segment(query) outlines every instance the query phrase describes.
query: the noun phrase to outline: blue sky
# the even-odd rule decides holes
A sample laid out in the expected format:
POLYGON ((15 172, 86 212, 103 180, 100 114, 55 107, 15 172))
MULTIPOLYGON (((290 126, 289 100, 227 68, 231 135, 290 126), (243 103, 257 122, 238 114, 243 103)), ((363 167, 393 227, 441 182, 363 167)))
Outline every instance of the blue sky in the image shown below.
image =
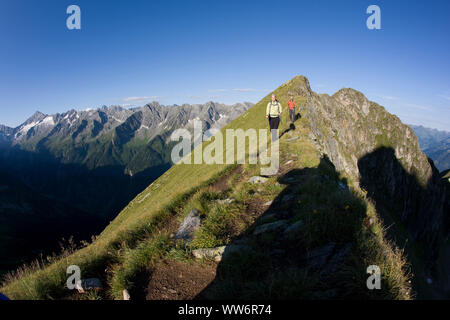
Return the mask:
POLYGON ((307 76, 315 92, 332 94, 343 87, 351 87, 363 92, 370 99, 379 103, 406 122, 450 131, 450 18, 450 1, 322 1, 248 1, 244 0, 210 1, 160 1, 42 0, 36 1, 0 0, 0 123, 15 127, 37 110, 49 114, 74 109, 94 108, 103 105, 142 105, 155 99, 163 104, 202 103, 210 100, 227 103, 246 101, 256 102, 276 87, 298 74, 307 76), (71 3, 81 7, 81 30, 68 30, 66 26, 66 9, 71 3), (366 26, 366 7, 376 3, 381 9, 381 30, 369 30, 366 26))

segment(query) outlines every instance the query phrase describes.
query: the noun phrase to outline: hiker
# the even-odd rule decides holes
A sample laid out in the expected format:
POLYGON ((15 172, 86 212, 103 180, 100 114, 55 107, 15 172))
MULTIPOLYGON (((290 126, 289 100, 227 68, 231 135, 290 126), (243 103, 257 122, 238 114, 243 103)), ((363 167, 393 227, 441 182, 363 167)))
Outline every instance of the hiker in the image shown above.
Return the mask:
POLYGON ((296 111, 295 113, 296 109, 297 106, 295 101, 293 97, 291 97, 287 104, 287 108, 289 112, 289 118, 292 124, 293 123, 295 122, 296 111))
POLYGON ((277 132, 273 133, 271 129, 278 129, 280 122, 280 117, 282 110, 281 104, 280 104, 276 98, 275 94, 272 94, 272 99, 268 104, 266 110, 266 117, 269 121, 269 125, 272 133, 272 140, 276 140, 276 138, 277 132))

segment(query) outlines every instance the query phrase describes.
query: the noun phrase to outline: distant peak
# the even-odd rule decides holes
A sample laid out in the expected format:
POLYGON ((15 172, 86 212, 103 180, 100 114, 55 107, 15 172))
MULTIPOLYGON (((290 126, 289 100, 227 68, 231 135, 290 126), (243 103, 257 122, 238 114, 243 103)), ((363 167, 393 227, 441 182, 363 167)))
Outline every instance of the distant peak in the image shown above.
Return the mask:
POLYGON ((122 106, 118 105, 111 105, 109 106, 103 105, 101 109, 105 111, 109 111, 107 110, 114 111, 120 111, 125 110, 122 106))
POLYGON ((152 102, 147 104, 142 108, 146 108, 151 111, 158 110, 162 107, 159 102, 155 101, 152 102))
POLYGON ((361 92, 351 88, 343 88, 338 91, 332 96, 334 98, 344 105, 348 106, 352 104, 358 107, 357 108, 362 110, 365 115, 368 115, 370 111, 370 103, 366 96, 361 92))
POLYGON ((25 123, 37 122, 43 120, 47 115, 39 111, 36 111, 31 117, 27 119, 25 123))
POLYGON ((34 118, 35 116, 38 117, 45 116, 45 114, 39 111, 36 111, 33 115, 34 118))
POLYGON ((358 95, 362 95, 364 94, 359 91, 355 89, 351 88, 342 88, 336 92, 335 95, 340 94, 349 94, 353 95, 358 94, 358 95))
POLYGON ((355 99, 361 103, 368 100, 366 96, 363 93, 352 88, 343 88, 339 90, 334 94, 333 93, 333 97, 336 98, 342 102, 344 100, 349 100, 347 99, 355 100, 355 99))
POLYGON ((0 132, 2 132, 7 135, 11 133, 12 133, 13 129, 13 128, 10 127, 5 125, 0 124, 0 132))
POLYGON ((313 93, 312 92, 308 78, 302 75, 298 75, 293 78, 282 85, 281 87, 288 87, 288 95, 292 95, 293 96, 298 95, 305 96, 309 96, 313 93))

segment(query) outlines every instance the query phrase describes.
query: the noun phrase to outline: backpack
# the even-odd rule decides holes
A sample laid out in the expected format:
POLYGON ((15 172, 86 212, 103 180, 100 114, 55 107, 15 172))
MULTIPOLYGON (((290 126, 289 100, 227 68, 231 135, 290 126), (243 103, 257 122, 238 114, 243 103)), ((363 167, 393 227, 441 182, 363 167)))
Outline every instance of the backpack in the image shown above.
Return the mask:
MULTIPOLYGON (((278 106, 281 110, 281 105, 277 99, 275 102, 275 105, 279 105, 278 106)), ((273 101, 269 102, 271 103, 271 107, 275 106, 274 105, 274 102, 273 101)))

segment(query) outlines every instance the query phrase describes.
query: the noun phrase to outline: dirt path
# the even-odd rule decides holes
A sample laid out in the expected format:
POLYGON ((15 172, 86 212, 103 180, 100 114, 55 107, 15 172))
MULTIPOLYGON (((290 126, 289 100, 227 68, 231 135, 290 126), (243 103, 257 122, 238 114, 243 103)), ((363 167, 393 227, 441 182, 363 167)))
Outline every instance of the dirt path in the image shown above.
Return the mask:
POLYGON ((193 299, 201 292, 215 279, 216 275, 217 264, 213 263, 188 263, 171 260, 160 263, 151 274, 151 278, 148 284, 146 295, 146 300, 189 300, 193 299))
MULTIPOLYGON (((150 270, 148 282, 145 291, 145 296, 147 300, 188 300, 193 299, 198 296, 201 292, 211 284, 216 277, 218 264, 212 261, 194 262, 184 262, 173 260, 164 260, 150 270)), ((239 178, 235 183, 238 183, 245 179, 242 174, 242 168, 241 165, 223 177, 210 186, 216 192, 227 191, 230 187, 230 178, 236 173, 241 174, 239 178)), ((259 217, 269 208, 260 197, 256 197, 246 204, 246 211, 249 216, 259 217)), ((171 219, 172 221, 167 225, 173 232, 178 226, 173 224, 177 219, 171 219)), ((280 168, 280 172, 285 172, 289 167, 284 163, 280 168)))
MULTIPOLYGON (((216 192, 221 192, 225 191, 230 188, 231 188, 229 181, 231 177, 235 174, 239 174, 241 178, 242 176, 243 167, 240 165, 234 169, 230 172, 222 177, 217 181, 211 185, 212 190, 216 192)), ((236 181, 236 183, 240 182, 240 178, 236 181)))
MULTIPOLYGON (((195 298, 200 293, 215 279, 216 275, 217 263, 211 262, 206 262, 201 263, 193 262, 182 262, 174 260, 165 260, 161 262, 150 271, 148 282, 145 291, 145 298, 148 300, 190 300, 195 298)), ((242 173, 242 166, 238 166, 209 187, 216 192, 222 192, 227 190, 231 187, 230 183, 230 179, 233 175, 242 173)), ((177 229, 180 225, 175 216, 165 223, 164 228, 173 234, 177 229)))

